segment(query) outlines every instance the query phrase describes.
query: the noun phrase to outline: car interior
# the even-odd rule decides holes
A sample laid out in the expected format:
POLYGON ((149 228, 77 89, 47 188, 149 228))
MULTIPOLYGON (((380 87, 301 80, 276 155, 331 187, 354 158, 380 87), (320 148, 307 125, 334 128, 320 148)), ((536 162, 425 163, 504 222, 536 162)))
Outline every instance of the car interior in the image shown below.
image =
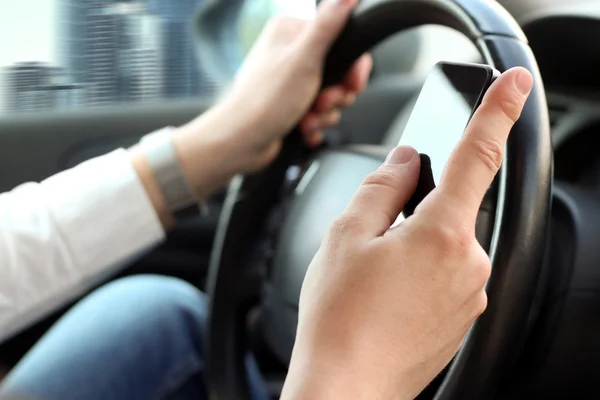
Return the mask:
MULTIPOLYGON (((337 216, 363 178, 383 161, 388 151, 397 145, 428 72, 437 61, 495 63, 500 69, 519 64, 539 71, 535 100, 508 145, 505 171, 499 179, 492 219, 494 230, 493 280, 488 288, 492 304, 453 363, 418 398, 496 398, 500 399, 589 398, 600 373, 600 251, 595 239, 600 236, 600 157, 592 142, 600 127, 600 0, 361 0, 354 23, 342 35, 326 63, 325 82, 333 83, 362 51, 370 51, 375 62, 369 84, 355 104, 344 112, 340 124, 326 133, 326 143, 317 155, 298 155, 294 132, 284 147, 284 154, 262 175, 237 179, 207 202, 209 212, 177 225, 162 245, 128 265, 100 285, 126 275, 157 274, 179 277, 208 292, 212 299, 211 326, 208 336, 208 377, 216 398, 249 398, 239 370, 247 350, 254 352, 274 398, 278 397, 283 383, 298 312, 281 311, 278 298, 297 295, 304 273, 329 223, 337 216), (337 200, 325 216, 302 199, 316 194, 337 200), (349 171, 344 186, 331 193, 329 169, 349 171), (301 256, 286 248, 286 243, 297 239, 299 231, 310 238, 301 256), (231 273, 253 290, 248 293, 233 293, 235 285, 223 277, 231 273), (242 189, 255 194, 248 203, 234 201, 242 189), (304 178, 311 181, 302 195, 291 195, 304 178), (292 182, 283 182, 291 165, 300 171, 292 182), (258 195, 256 187, 266 184, 270 189, 258 195), (479 36, 465 28, 472 20, 479 36), (282 197, 281 187, 287 185, 293 188, 282 197), (393 19, 404 10, 409 17, 393 19)), ((203 0, 190 21, 199 68, 210 77, 210 88, 200 94, 95 107, 0 113, 0 194, 28 181, 38 181, 116 148, 133 146, 144 134, 166 126, 179 126, 207 110, 226 89, 244 55, 242 41, 252 41, 266 21, 286 1, 254 0, 203 0), (251 39, 238 33, 249 24, 257 27, 251 39)), ((0 365, 8 372, 59 317, 79 299, 75 300, 0 345, 0 365)))

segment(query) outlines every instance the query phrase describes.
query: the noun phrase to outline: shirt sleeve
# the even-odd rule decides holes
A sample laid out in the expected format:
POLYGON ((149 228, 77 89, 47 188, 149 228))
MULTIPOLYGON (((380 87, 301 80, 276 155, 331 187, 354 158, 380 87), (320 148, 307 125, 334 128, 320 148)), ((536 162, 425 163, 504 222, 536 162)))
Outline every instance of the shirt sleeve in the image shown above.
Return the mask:
POLYGON ((86 162, 74 168, 58 174, 40 183, 28 183, 0 195, 0 342, 42 317, 80 295, 132 259, 164 239, 164 232, 157 215, 134 169, 127 151, 121 149, 86 162))

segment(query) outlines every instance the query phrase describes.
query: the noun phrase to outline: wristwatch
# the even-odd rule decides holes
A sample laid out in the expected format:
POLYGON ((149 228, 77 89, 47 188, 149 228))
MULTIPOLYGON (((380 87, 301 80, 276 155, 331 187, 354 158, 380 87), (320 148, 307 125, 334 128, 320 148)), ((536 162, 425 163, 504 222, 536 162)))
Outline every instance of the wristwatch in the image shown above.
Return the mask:
POLYGON ((167 204, 168 209, 174 216, 177 221, 199 215, 207 212, 206 206, 198 198, 186 179, 174 148, 172 133, 175 128, 171 127, 167 127, 145 135, 140 141, 140 148, 144 154, 167 204))

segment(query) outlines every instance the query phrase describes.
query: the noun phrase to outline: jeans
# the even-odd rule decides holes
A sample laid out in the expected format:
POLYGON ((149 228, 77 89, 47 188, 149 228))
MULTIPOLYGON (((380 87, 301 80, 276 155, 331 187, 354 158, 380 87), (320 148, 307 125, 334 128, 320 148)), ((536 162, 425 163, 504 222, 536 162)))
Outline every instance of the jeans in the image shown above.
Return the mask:
MULTIPOLYGON (((0 387, 0 395, 37 400, 106 400, 110 399, 145 400, 201 400, 207 398, 203 372, 204 367, 202 339, 205 322, 206 302, 204 294, 185 282, 172 278, 153 276, 139 276, 121 279, 99 289, 83 300, 61 318, 10 373, 0 387)), ((255 363, 249 356, 248 368, 252 397, 257 400, 268 399, 255 363)))

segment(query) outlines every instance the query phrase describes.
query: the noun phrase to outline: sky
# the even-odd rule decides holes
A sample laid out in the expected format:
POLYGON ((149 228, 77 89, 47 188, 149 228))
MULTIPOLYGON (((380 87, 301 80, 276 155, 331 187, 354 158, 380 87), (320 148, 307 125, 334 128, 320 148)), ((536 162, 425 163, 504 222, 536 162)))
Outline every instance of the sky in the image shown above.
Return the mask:
MULTIPOLYGON (((57 54, 55 40, 56 0, 0 0, 0 68, 18 61, 28 61, 32 60, 56 63, 57 54)), ((3 76, 0 72, 0 114, 4 108, 4 100, 3 76)))
MULTIPOLYGON (((34 60, 56 63, 56 44, 54 39, 56 30, 56 24, 57 0, 0 0, 0 67, 9 64, 19 61, 34 60)), ((314 0, 273 0, 280 8, 299 17, 310 17, 314 12, 315 6, 314 0)))
POLYGON ((50 62, 56 62, 55 42, 56 0, 0 0, 0 67, 18 61, 34 60, 50 62))

